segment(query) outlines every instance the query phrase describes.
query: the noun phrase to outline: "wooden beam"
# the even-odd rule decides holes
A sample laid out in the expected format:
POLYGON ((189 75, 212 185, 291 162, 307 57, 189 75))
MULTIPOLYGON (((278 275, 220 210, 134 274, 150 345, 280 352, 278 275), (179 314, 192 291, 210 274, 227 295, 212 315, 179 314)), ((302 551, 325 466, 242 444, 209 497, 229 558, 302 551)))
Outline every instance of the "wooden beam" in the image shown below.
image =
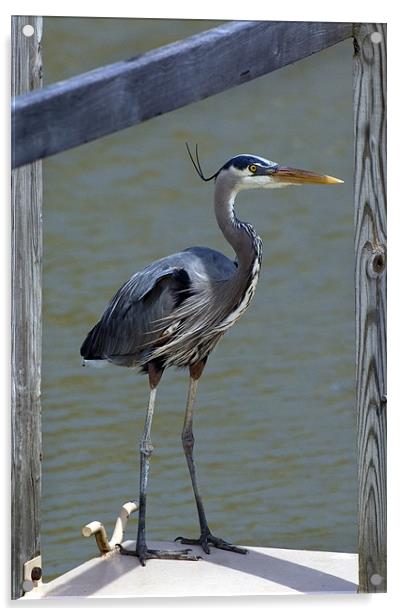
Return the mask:
POLYGON ((13 161, 14 167, 63 151, 128 127, 246 82, 310 55, 352 36, 352 23, 286 22, 227 22, 219 27, 149 52, 137 57, 106 66, 55 84, 16 100, 14 104, 12 126, 14 138, 13 161))
MULTIPOLYGON (((41 453, 40 382, 41 360, 41 278, 42 256, 42 163, 39 161, 12 171, 12 270, 11 274, 12 322, 11 342, 12 346, 12 424, 11 428, 12 442, 12 509, 11 513, 12 535, 11 541, 12 599, 19 598, 23 593, 23 564, 40 553, 39 524, 40 509, 41 453)), ((42 17, 12 17, 12 92, 14 96, 21 95, 41 86, 42 72, 40 46, 42 30, 42 17), (34 26, 34 34, 29 37, 23 35, 22 28, 27 24, 34 26)))
POLYGON ((358 429, 359 505, 359 592, 386 592, 386 427, 386 205, 386 24, 362 24, 356 29, 354 43, 354 112, 355 158, 354 162, 355 238, 356 267, 355 273, 356 311, 356 385, 358 429))

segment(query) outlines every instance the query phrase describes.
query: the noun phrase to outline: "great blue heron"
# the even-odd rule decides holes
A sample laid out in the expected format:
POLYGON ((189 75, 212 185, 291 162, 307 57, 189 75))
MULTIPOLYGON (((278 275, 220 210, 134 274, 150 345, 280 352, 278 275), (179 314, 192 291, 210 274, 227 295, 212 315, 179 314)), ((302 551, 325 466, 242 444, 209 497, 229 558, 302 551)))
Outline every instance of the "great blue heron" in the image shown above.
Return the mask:
POLYGON ((244 154, 233 157, 208 179, 202 172, 197 147, 195 160, 187 147, 193 164, 202 180, 215 180, 214 203, 217 222, 225 238, 234 250, 236 257, 235 262, 212 248, 192 247, 153 262, 141 271, 136 273, 116 292, 99 321, 87 336, 81 348, 84 363, 107 361, 120 366, 132 367, 139 366, 149 377, 150 394, 143 435, 140 444, 140 480, 139 515, 136 550, 128 550, 120 546, 121 553, 137 556, 143 566, 147 559, 160 558, 194 560, 198 559, 189 549, 174 551, 151 550, 147 547, 145 530, 146 496, 150 459, 152 454, 151 429, 157 387, 165 368, 169 366, 189 367, 190 380, 182 436, 182 442, 194 491, 201 533, 199 539, 176 538, 184 544, 200 544, 206 554, 210 552, 209 545, 242 554, 247 551, 212 535, 209 527, 197 484, 193 454, 194 438, 192 428, 194 403, 198 382, 210 353, 223 335, 246 310, 255 292, 261 265, 262 241, 250 224, 239 220, 234 212, 234 200, 239 191, 252 188, 272 188, 304 184, 335 184, 343 181, 329 176, 283 166, 255 155, 244 154))

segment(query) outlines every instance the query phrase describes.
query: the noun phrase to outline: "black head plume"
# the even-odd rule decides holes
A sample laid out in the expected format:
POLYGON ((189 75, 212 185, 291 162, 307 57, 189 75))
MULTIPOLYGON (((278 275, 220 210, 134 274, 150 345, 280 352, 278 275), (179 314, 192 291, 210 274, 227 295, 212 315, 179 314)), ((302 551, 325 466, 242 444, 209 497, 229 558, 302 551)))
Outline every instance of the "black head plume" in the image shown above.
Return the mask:
POLYGON ((185 143, 189 156, 194 167, 197 173, 202 180, 206 181, 206 182, 216 178, 219 172, 219 171, 209 177, 205 177, 205 176, 202 170, 199 158, 198 147, 197 143, 195 146, 195 160, 191 153, 190 149, 187 142, 185 143))

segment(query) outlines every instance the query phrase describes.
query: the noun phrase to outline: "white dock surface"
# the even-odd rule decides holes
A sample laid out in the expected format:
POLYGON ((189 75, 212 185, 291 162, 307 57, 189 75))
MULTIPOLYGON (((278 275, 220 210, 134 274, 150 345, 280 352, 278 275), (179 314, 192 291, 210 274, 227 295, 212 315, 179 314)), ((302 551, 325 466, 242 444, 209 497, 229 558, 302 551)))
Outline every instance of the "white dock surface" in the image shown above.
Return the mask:
MULTIPOLYGON (((149 560, 145 567, 140 566, 137 558, 120 555, 118 550, 103 556, 96 557, 50 582, 39 586, 25 595, 22 600, 66 598, 124 598, 147 597, 251 595, 320 593, 357 593, 358 567, 356 554, 259 547, 247 547, 248 555, 242 555, 211 548, 211 555, 206 555, 199 546, 192 546, 193 552, 203 557, 198 561, 149 560)), ((185 548, 176 542, 150 542, 150 548, 178 549, 185 548)), ((124 546, 134 550, 135 542, 125 541, 124 546)))

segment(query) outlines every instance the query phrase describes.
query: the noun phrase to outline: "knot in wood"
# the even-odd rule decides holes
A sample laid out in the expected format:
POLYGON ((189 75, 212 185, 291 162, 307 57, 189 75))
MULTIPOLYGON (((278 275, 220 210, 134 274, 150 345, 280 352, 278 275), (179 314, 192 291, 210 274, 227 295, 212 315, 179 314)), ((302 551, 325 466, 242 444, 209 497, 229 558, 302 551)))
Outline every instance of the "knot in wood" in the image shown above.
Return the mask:
POLYGON ((379 246, 371 252, 369 262, 368 260, 367 272, 370 278, 375 278, 379 276, 384 272, 386 266, 386 256, 384 248, 379 246))
POLYGON ((384 255, 382 254, 376 254, 373 258, 372 267, 373 265, 373 270, 377 273, 379 273, 383 271, 385 267, 385 262, 384 255))

